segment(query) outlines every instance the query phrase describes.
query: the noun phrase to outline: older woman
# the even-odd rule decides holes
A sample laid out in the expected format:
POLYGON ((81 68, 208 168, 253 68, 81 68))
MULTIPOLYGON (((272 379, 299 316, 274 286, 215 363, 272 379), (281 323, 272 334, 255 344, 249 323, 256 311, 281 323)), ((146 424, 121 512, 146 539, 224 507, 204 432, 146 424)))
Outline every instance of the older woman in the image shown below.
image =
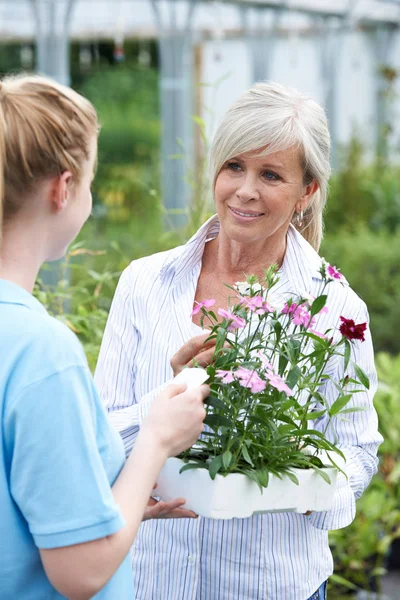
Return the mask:
MULTIPOLYGON (((211 351, 201 347, 206 336, 200 336, 199 316, 190 317, 194 303, 212 297, 216 299, 216 308, 227 307, 229 290, 226 286, 244 278, 244 274, 262 275, 265 268, 276 262, 280 268, 279 294, 317 294, 321 283, 319 248, 322 235, 322 215, 330 172, 329 159, 330 143, 326 117, 321 107, 298 91, 273 83, 261 83, 251 88, 228 111, 215 136, 211 158, 216 213, 183 247, 132 262, 121 277, 108 321, 97 370, 97 382, 113 422, 121 433, 128 453, 152 399, 164 383, 195 357, 207 363, 211 351)), ((341 476, 331 511, 306 515, 287 513, 255 515, 248 519, 219 520, 197 519, 143 524, 133 550, 133 567, 137 600, 301 600, 326 598, 326 579, 332 572, 332 559, 328 544, 328 530, 347 526, 355 516, 355 499, 361 495, 377 468, 376 452, 381 441, 372 399, 376 385, 371 338, 368 332, 365 343, 355 346, 353 359, 368 373, 371 383, 369 393, 357 394, 357 403, 366 410, 348 414, 348 420, 338 422, 339 443, 347 459, 348 478, 341 476)), ((320 318, 322 330, 338 326, 340 314, 358 321, 368 321, 367 308, 346 283, 333 282, 328 289, 329 313, 320 318)), ((335 388, 327 384, 324 393, 330 402, 335 401, 335 388)), ((326 424, 322 418, 314 426, 323 429, 326 424)))

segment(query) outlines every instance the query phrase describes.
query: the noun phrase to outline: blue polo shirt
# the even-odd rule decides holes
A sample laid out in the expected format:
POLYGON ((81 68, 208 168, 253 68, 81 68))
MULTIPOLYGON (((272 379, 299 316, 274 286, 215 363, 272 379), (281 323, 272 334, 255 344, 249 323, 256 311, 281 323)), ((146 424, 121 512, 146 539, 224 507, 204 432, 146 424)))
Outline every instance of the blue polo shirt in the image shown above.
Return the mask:
MULTIPOLYGON (((65 325, 48 315, 43 306, 28 292, 16 285, 0 279, 0 403, 1 425, 0 466, 0 600, 59 600, 63 598, 51 585, 43 569, 38 549, 50 549, 94 540, 114 533, 125 524, 114 501, 110 486, 118 475, 124 463, 124 449, 119 435, 109 425, 106 414, 95 389, 82 347, 76 337, 65 325)), ((133 593, 130 563, 127 556, 118 571, 95 598, 100 600, 132 600, 133 593)))

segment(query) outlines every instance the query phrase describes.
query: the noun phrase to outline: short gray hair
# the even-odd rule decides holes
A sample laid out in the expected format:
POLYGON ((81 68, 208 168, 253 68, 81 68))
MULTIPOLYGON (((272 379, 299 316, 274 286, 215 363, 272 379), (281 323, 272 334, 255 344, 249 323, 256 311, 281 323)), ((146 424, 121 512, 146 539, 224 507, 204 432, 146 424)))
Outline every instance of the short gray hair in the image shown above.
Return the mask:
POLYGON ((325 206, 331 169, 330 164, 330 138, 325 111, 320 105, 298 90, 273 82, 256 83, 240 97, 226 113, 216 132, 211 149, 211 166, 213 189, 218 175, 223 166, 229 159, 242 154, 260 150, 260 157, 297 146, 303 154, 304 181, 306 185, 315 179, 320 188, 314 195, 304 215, 303 225, 300 231, 313 247, 318 251, 323 235, 323 211, 325 206))

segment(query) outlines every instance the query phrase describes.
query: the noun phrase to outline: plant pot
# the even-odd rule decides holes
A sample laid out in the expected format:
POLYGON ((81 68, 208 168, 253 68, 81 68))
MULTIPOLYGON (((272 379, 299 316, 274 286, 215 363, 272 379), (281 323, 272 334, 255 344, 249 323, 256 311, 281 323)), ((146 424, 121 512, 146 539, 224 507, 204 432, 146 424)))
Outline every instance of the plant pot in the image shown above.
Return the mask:
POLYGON ((180 470, 185 463, 181 459, 169 458, 157 479, 158 486, 153 495, 167 501, 180 497, 186 498, 185 508, 192 510, 200 516, 217 519, 248 518, 254 514, 268 512, 293 512, 304 513, 308 511, 325 511, 331 508, 336 485, 337 470, 331 466, 324 469, 330 479, 330 484, 312 469, 292 469, 299 481, 299 486, 286 475, 282 475, 282 479, 270 474, 269 486, 261 491, 257 484, 242 474, 217 475, 213 481, 210 477, 208 470, 200 468, 186 471, 180 474, 180 470))

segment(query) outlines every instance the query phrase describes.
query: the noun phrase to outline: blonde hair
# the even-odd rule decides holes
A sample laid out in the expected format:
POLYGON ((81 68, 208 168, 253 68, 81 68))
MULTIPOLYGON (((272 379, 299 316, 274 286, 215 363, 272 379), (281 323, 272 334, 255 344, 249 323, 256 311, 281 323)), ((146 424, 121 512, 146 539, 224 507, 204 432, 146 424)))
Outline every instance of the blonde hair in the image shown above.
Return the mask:
POLYGON ((323 235, 323 212, 326 202, 330 172, 330 138, 326 116, 323 108, 307 96, 299 91, 274 82, 257 83, 243 94, 226 113, 216 132, 211 149, 211 164, 213 187, 220 170, 227 161, 236 156, 254 151, 259 151, 259 156, 264 156, 298 146, 302 154, 304 179, 306 185, 315 180, 319 186, 304 214, 302 227, 298 226, 297 219, 293 217, 293 225, 297 227, 308 242, 318 251, 323 235))
POLYGON ((86 99, 71 89, 45 77, 33 75, 6 76, 0 83, 0 223, 8 219, 20 209, 26 198, 40 181, 70 171, 75 182, 79 182, 82 175, 84 161, 89 159, 91 142, 99 130, 96 112, 92 104, 86 99))

